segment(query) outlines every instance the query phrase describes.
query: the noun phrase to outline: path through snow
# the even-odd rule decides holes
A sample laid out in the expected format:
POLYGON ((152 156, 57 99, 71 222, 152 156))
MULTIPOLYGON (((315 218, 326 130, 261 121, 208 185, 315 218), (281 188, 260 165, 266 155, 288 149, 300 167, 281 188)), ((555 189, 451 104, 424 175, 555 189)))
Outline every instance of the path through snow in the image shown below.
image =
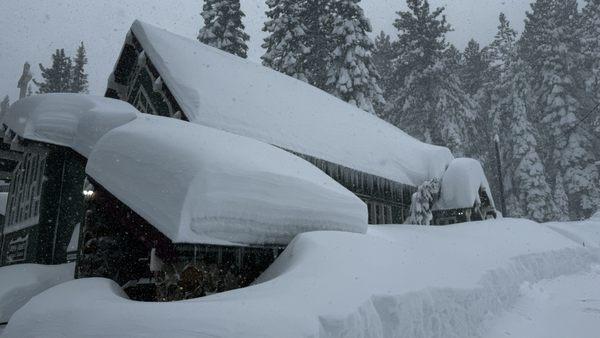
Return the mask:
POLYGON ((568 276, 562 276, 549 280, 544 280, 534 284, 524 283, 521 288, 521 298, 511 310, 499 317, 490 324, 491 329, 487 335, 488 338, 523 337, 557 338, 568 337, 591 338, 600 336, 600 266, 596 266, 591 272, 587 273, 568 276))

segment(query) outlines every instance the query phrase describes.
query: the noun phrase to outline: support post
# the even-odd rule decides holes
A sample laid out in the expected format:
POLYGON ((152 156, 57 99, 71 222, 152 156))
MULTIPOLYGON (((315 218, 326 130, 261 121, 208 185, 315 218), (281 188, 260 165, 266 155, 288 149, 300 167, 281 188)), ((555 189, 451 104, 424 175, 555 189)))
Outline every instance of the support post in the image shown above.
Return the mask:
POLYGON ((508 217, 508 215, 506 211, 505 202, 504 190, 502 170, 502 164, 500 154, 500 149, 499 142, 500 142, 498 134, 497 133, 494 137, 495 149, 496 154, 497 170, 500 192, 500 196, 501 210, 503 217, 508 217))

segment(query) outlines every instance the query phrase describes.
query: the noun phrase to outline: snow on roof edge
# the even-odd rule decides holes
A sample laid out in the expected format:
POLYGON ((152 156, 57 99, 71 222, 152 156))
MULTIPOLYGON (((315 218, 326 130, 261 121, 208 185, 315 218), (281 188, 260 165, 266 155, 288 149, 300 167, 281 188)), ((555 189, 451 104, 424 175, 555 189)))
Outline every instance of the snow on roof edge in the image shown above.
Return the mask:
POLYGON ((1 124, 23 139, 68 147, 87 158, 98 139, 111 129, 135 119, 140 113, 127 102, 103 97, 85 94, 61 93, 53 93, 30 96, 14 102, 6 115, 2 117, 1 124))
POLYGON ((359 198, 317 168, 297 156, 266 143, 212 128, 168 118, 149 115, 144 115, 133 121, 112 130, 99 140, 89 159, 85 172, 117 198, 125 203, 175 243, 198 243, 224 245, 244 245, 285 244, 298 233, 319 230, 344 231, 362 233, 366 231, 367 217, 366 206, 359 198))

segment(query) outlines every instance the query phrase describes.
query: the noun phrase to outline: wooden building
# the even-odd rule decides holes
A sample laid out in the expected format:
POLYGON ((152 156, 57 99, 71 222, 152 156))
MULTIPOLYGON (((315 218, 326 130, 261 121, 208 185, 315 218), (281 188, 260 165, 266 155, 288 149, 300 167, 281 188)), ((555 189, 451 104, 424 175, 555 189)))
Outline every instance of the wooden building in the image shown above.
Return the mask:
POLYGON ((135 109, 120 103, 103 112, 96 110, 105 99, 71 94, 38 95, 15 102, 3 120, 2 128, 4 132, 0 154, 0 162, 7 173, 9 184, 4 221, 0 230, 0 266, 21 263, 59 264, 75 260, 72 249, 68 260, 69 244, 73 242, 74 231, 83 218, 84 204, 84 189, 86 157, 95 139, 114 126, 115 121, 119 123, 136 117, 135 109), (111 123, 108 117, 122 115, 126 118, 113 118, 111 123), (129 110, 129 114, 119 112, 119 108, 124 111, 129 110))
POLYGON ((448 149, 422 143, 382 120, 305 83, 192 40, 184 38, 136 20, 133 25, 109 81, 106 96, 126 101, 145 113, 175 118, 257 139, 294 153, 312 163, 361 198, 368 206, 370 224, 399 224, 404 222, 410 209, 411 196, 422 181, 440 175, 453 157, 448 149))
POLYGON ((207 127, 162 117, 145 116, 113 130, 100 139, 89 157, 86 170, 92 191, 88 196, 77 271, 78 277, 104 277, 113 279, 123 286, 132 298, 142 300, 173 300, 196 297, 246 286, 267 268, 297 234, 313 231, 340 231, 364 233, 367 227, 367 213, 365 203, 314 166, 292 154, 262 142, 207 127))
POLYGON ((81 221, 83 209, 83 187, 85 159, 69 148, 27 140, 20 140, 18 145, 12 145, 22 157, 15 168, 9 189, 3 231, 1 265, 21 263, 57 264, 66 263, 67 247, 76 224, 81 221))

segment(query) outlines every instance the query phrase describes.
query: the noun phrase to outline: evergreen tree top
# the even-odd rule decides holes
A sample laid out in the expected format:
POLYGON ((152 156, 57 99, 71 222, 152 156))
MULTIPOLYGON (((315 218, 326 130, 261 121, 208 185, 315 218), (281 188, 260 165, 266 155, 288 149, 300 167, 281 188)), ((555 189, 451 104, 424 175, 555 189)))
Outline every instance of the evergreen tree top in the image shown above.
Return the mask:
POLYGON ((442 55, 444 51, 448 46, 445 37, 446 33, 452 31, 452 27, 447 22, 444 14, 445 7, 436 8, 432 13, 428 0, 407 0, 409 10, 397 12, 400 17, 395 20, 394 25, 399 30, 398 41, 398 45, 403 47, 403 63, 411 63, 424 65, 425 67, 433 65, 442 55))
POLYGON ((506 17, 504 13, 500 13, 499 18, 499 24, 497 28, 497 32, 492 42, 489 47, 489 53, 491 58, 495 63, 500 64, 507 63, 512 56, 517 36, 517 32, 511 27, 510 22, 506 17))
POLYGON ((88 93, 88 76, 85 72, 85 66, 88 62, 85 47, 82 41, 77 50, 76 56, 74 60, 74 64, 72 72, 71 88, 71 92, 76 93, 88 93))
POLYGON ((246 16, 241 9, 240 0, 205 0, 201 15, 204 21, 204 27, 199 31, 198 40, 203 43, 225 51, 243 58, 247 57, 248 47, 246 43, 250 38, 244 31, 245 27, 241 19, 246 16))
POLYGON ((52 56, 52 66, 49 68, 44 67, 40 62, 39 66, 44 80, 41 82, 33 81, 38 87, 38 94, 51 93, 61 93, 70 92, 71 90, 72 62, 70 58, 66 56, 64 49, 57 49, 52 56))

